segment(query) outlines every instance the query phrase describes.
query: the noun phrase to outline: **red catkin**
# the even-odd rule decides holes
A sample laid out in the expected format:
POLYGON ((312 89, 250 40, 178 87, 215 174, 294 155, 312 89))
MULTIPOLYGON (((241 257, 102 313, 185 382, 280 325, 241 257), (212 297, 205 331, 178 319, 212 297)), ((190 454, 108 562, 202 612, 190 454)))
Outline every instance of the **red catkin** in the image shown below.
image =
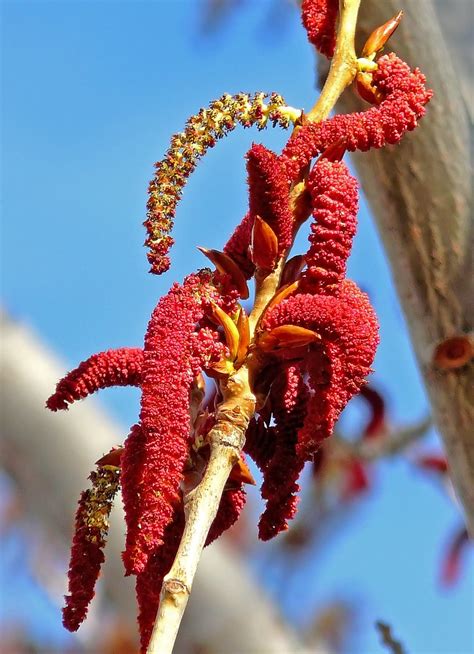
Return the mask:
MULTIPOLYGON (((175 284, 167 295, 160 300, 151 317, 145 338, 140 421, 143 434, 143 455, 141 459, 141 472, 134 475, 139 481, 138 488, 124 488, 124 494, 138 493, 138 499, 132 514, 125 505, 128 529, 125 550, 123 557, 127 573, 138 573, 142 571, 150 554, 162 541, 164 530, 171 520, 189 447, 189 391, 194 377, 199 371, 199 362, 209 363, 209 330, 203 340, 195 337, 196 324, 203 316, 203 298, 214 291, 197 275, 190 275, 182 286, 175 284), (201 351, 195 351, 198 343, 207 347, 201 351)), ((127 455, 124 460, 125 468, 129 460, 127 455)))
POLYGON ((84 398, 100 389, 115 386, 140 386, 143 358, 143 350, 139 348, 121 348, 107 351, 92 355, 58 382, 55 393, 47 400, 46 405, 52 411, 68 409, 68 405, 76 401, 84 398))
POLYGON ((338 297, 319 295, 301 294, 288 298, 272 309, 264 321, 264 328, 269 329, 286 324, 292 324, 316 331, 321 335, 321 345, 314 350, 308 364, 309 382, 313 394, 308 403, 308 410, 305 421, 298 438, 297 453, 307 460, 311 459, 322 440, 330 436, 341 412, 351 397, 359 391, 369 373, 379 339, 377 319, 367 296, 352 281, 346 280, 340 286, 338 297))
POLYGON ((244 450, 254 461, 261 471, 264 471, 274 454, 275 450, 276 441, 273 427, 267 427, 261 417, 259 416, 251 418, 246 432, 244 450))
POLYGON ((282 153, 282 157, 285 161, 290 179, 296 179, 301 171, 311 159, 337 141, 344 141, 348 151, 360 150, 365 152, 371 148, 380 148, 388 144, 398 143, 406 132, 414 129, 425 112, 425 106, 432 97, 432 92, 425 87, 426 78, 417 68, 412 72, 407 64, 392 53, 379 58, 377 70, 373 74, 373 82, 384 98, 380 105, 361 112, 339 115, 318 123, 309 123, 298 130, 288 142, 282 153))
POLYGON ((308 184, 314 221, 311 226, 310 247, 305 257, 308 268, 303 275, 300 288, 315 294, 325 293, 332 294, 336 292, 346 273, 346 262, 350 252, 357 225, 358 195, 358 182, 350 173, 344 162, 333 162, 322 158, 313 168, 309 176, 308 184))
POLYGON ((336 40, 336 23, 339 11, 339 0, 303 0, 301 8, 302 10, 302 21, 307 33, 308 39, 317 49, 322 54, 329 58, 333 57, 336 40))
POLYGON ((268 540, 288 528, 288 520, 292 519, 296 513, 297 501, 296 494, 299 490, 298 479, 304 465, 304 459, 297 455, 296 449, 298 433, 304 422, 308 392, 301 373, 298 367, 292 365, 282 372, 272 387, 272 404, 275 423, 275 451, 273 457, 264 471, 264 481, 261 489, 262 497, 267 500, 266 507, 260 519, 259 526, 259 537, 263 540, 268 540))
POLYGON ((254 217, 258 215, 272 228, 278 239, 279 255, 291 245, 293 234, 293 217, 290 209, 289 186, 285 167, 280 158, 273 152, 260 144, 253 144, 247 155, 247 163, 249 194, 249 204, 250 214, 254 217))

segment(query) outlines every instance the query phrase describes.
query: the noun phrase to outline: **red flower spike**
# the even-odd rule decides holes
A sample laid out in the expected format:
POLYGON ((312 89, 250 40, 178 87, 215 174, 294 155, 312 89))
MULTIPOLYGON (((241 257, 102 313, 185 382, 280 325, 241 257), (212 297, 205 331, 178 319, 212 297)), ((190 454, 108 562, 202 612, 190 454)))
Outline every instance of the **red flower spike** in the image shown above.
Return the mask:
POLYGON ((112 506, 113 500, 119 486, 119 469, 99 467, 97 471, 92 472, 89 478, 92 482, 92 487, 81 494, 75 520, 75 530, 71 552, 69 570, 69 595, 65 597, 66 603, 63 609, 63 625, 70 631, 76 631, 87 615, 88 607, 95 593, 95 585, 99 575, 101 566, 104 561, 103 549, 106 541, 108 530, 108 519, 112 506))
POLYGON ((265 318, 263 328, 270 330, 280 325, 291 323, 316 331, 322 336, 321 347, 316 346, 308 364, 309 382, 313 394, 308 403, 308 410, 304 425, 300 432, 297 450, 298 455, 310 460, 322 441, 330 435, 341 412, 351 397, 359 391, 369 373, 379 339, 377 319, 367 296, 352 282, 346 280, 341 283, 338 296, 300 294, 289 298, 273 308, 265 318))
POLYGON ((232 258, 240 267, 246 279, 251 278, 255 270, 255 266, 252 261, 250 255, 249 250, 254 219, 254 216, 248 213, 234 231, 224 248, 224 252, 232 258))
POLYGON ((262 418, 258 416, 251 419, 246 432, 244 450, 254 461, 261 471, 264 471, 269 462, 275 454, 276 441, 273 427, 266 427, 262 418))
POLYGON ((46 405, 50 410, 55 411, 68 409, 68 405, 76 401, 84 398, 100 389, 115 386, 140 386, 143 358, 143 350, 139 348, 121 348, 114 350, 110 350, 93 355, 83 362, 58 382, 55 393, 47 400, 46 405))
POLYGON ((211 347, 218 345, 209 337, 213 333, 209 330, 201 344, 195 332, 196 324, 203 316, 203 299, 215 293, 209 285, 197 275, 190 275, 182 286, 175 284, 167 295, 161 299, 152 315, 145 338, 143 371, 141 385, 142 393, 140 418, 141 422, 142 442, 139 436, 127 440, 125 453, 122 464, 124 468, 124 503, 128 528, 125 552, 123 556, 127 573, 137 573, 142 572, 151 553, 162 541, 165 528, 172 518, 174 507, 179 498, 179 487, 189 447, 189 393, 194 377, 200 373, 203 362, 209 365, 209 352, 216 361, 222 353, 222 345, 214 352, 211 347), (127 485, 127 467, 130 460, 138 462, 138 470, 130 470, 130 477, 135 483, 133 488, 127 485), (140 453, 135 460, 129 450, 136 438, 140 443, 140 453), (196 351, 199 345, 205 349, 196 351))
POLYGON ((309 269, 302 275, 300 288, 315 293, 335 294, 346 273, 346 262, 350 252, 357 225, 358 195, 358 183, 343 162, 333 162, 327 159, 320 159, 311 171, 308 181, 308 187, 312 198, 313 222, 309 239, 311 246, 305 258, 309 269))
POLYGON ((362 50, 362 57, 370 58, 371 57, 381 50, 398 27, 403 17, 403 12, 402 10, 385 23, 373 31, 368 38, 362 50))
POLYGON ((336 23, 339 11, 339 0, 303 0, 302 5, 302 16, 303 24, 307 32, 309 42, 313 44, 319 52, 329 58, 333 57, 336 41, 336 23))
POLYGON ((339 139, 344 139, 349 151, 359 150, 366 151, 372 148, 380 148, 388 144, 398 143, 406 132, 414 129, 425 112, 425 106, 432 97, 432 91, 426 89, 424 75, 417 69, 411 71, 409 66, 392 53, 379 58, 377 70, 373 71, 373 84, 385 98, 378 107, 373 107, 363 112, 339 115, 318 123, 309 123, 299 129, 286 145, 281 156, 285 159, 289 176, 293 181, 312 158, 339 139))
POLYGON ((288 249, 291 244, 293 235, 293 219, 290 207, 289 185, 284 164, 276 154, 259 144, 253 144, 247 155, 247 163, 249 194, 249 205, 250 213, 254 216, 259 216, 270 226, 277 236, 279 254, 288 249))
POLYGON ((461 562, 462 556, 473 541, 470 541, 467 529, 464 526, 456 532, 449 545, 444 559, 442 563, 441 574, 441 582, 444 587, 452 587, 459 579, 461 572, 462 560, 461 562))
POLYGON ((297 481, 305 462, 297 453, 296 449, 298 432, 303 425, 306 412, 306 407, 308 396, 308 390, 298 367, 293 366, 285 370, 275 382, 272 388, 272 403, 275 422, 275 429, 274 433, 276 442, 274 455, 264 471, 264 480, 261 491, 263 498, 267 500, 266 508, 260 519, 259 526, 259 537, 263 540, 269 540, 288 527, 288 520, 292 519, 296 513, 297 500, 296 493, 300 490, 297 481))

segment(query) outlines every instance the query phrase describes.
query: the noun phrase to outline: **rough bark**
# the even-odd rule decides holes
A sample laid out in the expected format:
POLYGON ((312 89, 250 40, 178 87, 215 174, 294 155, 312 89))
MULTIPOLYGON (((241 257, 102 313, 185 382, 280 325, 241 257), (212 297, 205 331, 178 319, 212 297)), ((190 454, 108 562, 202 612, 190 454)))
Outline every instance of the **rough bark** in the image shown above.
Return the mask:
MULTIPOLYGON (((469 146, 473 125, 465 100, 467 87, 459 82, 460 68, 452 66, 432 0, 363 0, 361 7, 358 33, 359 49, 372 30, 403 8, 406 16, 388 46, 412 66, 419 66, 427 76, 429 86, 434 89, 435 95, 419 128, 406 136, 400 145, 353 156, 355 165, 385 246, 400 299, 408 324, 414 348, 432 406, 434 419, 443 440, 454 485, 470 530, 474 535, 474 362, 455 370, 440 370, 433 363, 435 346, 450 337, 470 333, 473 322, 473 226, 470 204, 472 191, 469 146)), ((339 112, 359 110, 363 105, 350 90, 343 95, 337 108, 339 112)))

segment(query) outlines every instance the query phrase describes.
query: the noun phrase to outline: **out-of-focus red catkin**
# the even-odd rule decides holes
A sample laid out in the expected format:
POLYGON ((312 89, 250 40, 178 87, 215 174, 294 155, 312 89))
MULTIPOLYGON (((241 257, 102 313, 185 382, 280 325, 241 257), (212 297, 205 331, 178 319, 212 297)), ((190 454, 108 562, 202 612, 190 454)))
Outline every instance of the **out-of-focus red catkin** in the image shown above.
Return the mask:
POLYGON ((122 348, 106 351, 92 355, 58 382, 55 393, 47 400, 46 405, 52 411, 67 409, 69 404, 84 398, 100 389, 115 386, 140 386, 143 358, 143 350, 139 348, 122 348))
POLYGON ((359 392, 370 370, 379 340, 377 319, 367 296, 352 281, 346 280, 341 284, 338 296, 299 294, 285 300, 273 308, 265 318, 263 325, 264 329, 272 329, 280 325, 292 324, 316 331, 321 337, 321 345, 315 348, 309 360, 309 385, 314 393, 308 403, 308 410, 303 427, 300 431, 297 453, 308 461, 312 458, 321 441, 330 436, 342 410, 353 395, 359 392))
POLYGON ((309 123, 300 128, 288 142, 282 153, 290 179, 296 179, 301 171, 311 159, 335 142, 343 140, 349 151, 359 150, 364 151, 399 142, 407 130, 413 130, 425 112, 425 106, 432 97, 432 91, 425 88, 426 77, 417 69, 411 71, 408 65, 392 53, 381 57, 378 61, 378 67, 373 74, 373 83, 384 98, 380 105, 361 112, 338 115, 318 123, 309 123))
POLYGON ((211 297, 215 291, 201 275, 190 275, 182 286, 175 284, 167 295, 160 300, 151 317, 145 338, 140 421, 143 438, 143 452, 140 458, 141 472, 129 475, 128 464, 133 457, 128 451, 136 440, 129 438, 125 444, 123 492, 128 530, 125 550, 123 557, 127 573, 138 573, 142 571, 150 554, 162 541, 164 530, 171 520, 189 448, 189 392, 194 377, 200 372, 199 363, 209 363, 211 358, 217 360, 222 351, 222 345, 204 338, 199 342, 207 347, 201 351, 195 351, 198 340, 194 335, 197 323, 203 316, 206 296, 211 297), (134 484, 128 485, 129 478, 133 478, 134 484), (132 513, 127 507, 134 506, 132 513))
POLYGON ((108 521, 114 497, 119 487, 119 468, 112 466, 99 466, 89 477, 92 483, 91 488, 82 492, 78 505, 75 521, 75 528, 71 552, 69 568, 69 595, 65 596, 66 603, 63 609, 63 624, 70 631, 76 631, 87 615, 88 607, 95 593, 95 585, 99 575, 101 566, 104 561, 104 555, 103 551, 108 533, 108 521))
POLYGON ((351 250, 357 224, 358 196, 358 182, 350 173, 346 165, 339 161, 334 162, 323 158, 316 163, 309 176, 308 184, 314 221, 311 226, 310 248, 305 258, 308 267, 303 276, 300 288, 315 294, 328 293, 335 294, 346 273, 346 262, 351 250))
POLYGON ((370 385, 362 387, 360 392, 361 396, 365 399, 370 409, 370 415, 363 432, 363 439, 369 439, 376 438, 382 434, 384 430, 386 417, 386 412, 385 401, 381 393, 370 385))
POLYGON ((339 0, 303 0, 301 8, 303 24, 307 32, 308 39, 317 49, 322 54, 329 58, 333 57, 336 41, 336 25, 339 9, 339 0))
POLYGON ((266 508, 260 519, 259 526, 259 537, 263 540, 268 540, 280 532, 288 528, 288 520, 292 519, 296 513, 298 485, 297 481, 304 465, 304 460, 296 452, 298 432, 303 425, 306 412, 308 393, 302 374, 298 366, 290 366, 276 379, 272 388, 272 403, 275 426, 274 434, 275 440, 275 452, 264 472, 264 480, 261 491, 263 498, 267 500, 266 508))
POLYGON ((467 528, 463 526, 455 532, 448 545, 441 567, 441 582, 443 586, 448 587, 452 586, 460 579, 462 568, 462 558, 472 541, 470 541, 467 528))

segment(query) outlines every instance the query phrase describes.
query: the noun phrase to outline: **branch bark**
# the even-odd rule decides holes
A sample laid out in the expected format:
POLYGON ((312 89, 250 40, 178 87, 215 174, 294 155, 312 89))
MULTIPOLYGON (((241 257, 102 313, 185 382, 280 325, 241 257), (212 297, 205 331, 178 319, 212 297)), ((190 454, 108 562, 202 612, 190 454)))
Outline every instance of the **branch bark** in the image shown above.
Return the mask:
MULTIPOLYGON (((474 409, 472 390, 474 386, 474 365, 472 361, 458 369, 442 370, 436 367, 433 359, 436 346, 451 337, 469 334, 473 324, 473 225, 470 211, 471 189, 471 171, 469 155, 470 132, 472 125, 457 74, 451 62, 431 0, 363 0, 357 34, 361 45, 374 28, 402 9, 406 12, 402 23, 390 42, 390 47, 412 66, 419 66, 427 76, 429 86, 434 89, 435 95, 419 128, 403 140, 400 145, 353 156, 355 165, 385 246, 418 361, 432 405, 434 419, 444 442, 452 480, 465 513, 470 532, 474 535, 474 409)), ((341 113, 363 108, 354 93, 345 92, 337 107, 341 113)))

